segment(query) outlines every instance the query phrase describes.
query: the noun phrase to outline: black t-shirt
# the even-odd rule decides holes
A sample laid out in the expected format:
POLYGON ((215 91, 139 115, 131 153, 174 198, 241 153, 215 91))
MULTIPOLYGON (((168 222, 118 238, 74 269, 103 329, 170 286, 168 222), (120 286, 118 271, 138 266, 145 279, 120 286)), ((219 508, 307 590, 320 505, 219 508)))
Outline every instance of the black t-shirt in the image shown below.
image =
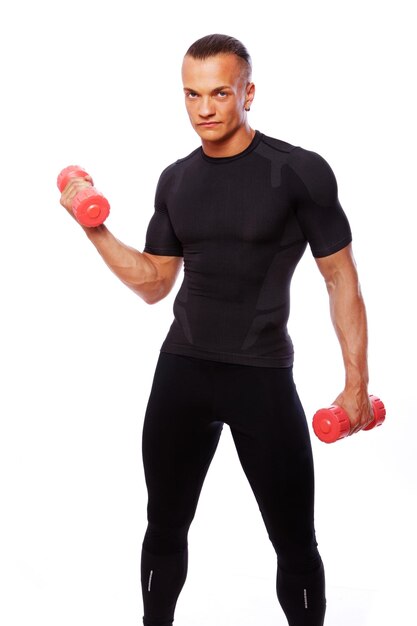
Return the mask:
POLYGON ((323 257, 335 253, 351 242, 350 226, 338 200, 336 179, 328 163, 318 154, 264 135, 258 131, 246 150, 231 157, 215 158, 207 156, 201 147, 168 167, 162 173, 156 190, 155 211, 147 230, 145 251, 154 255, 184 256, 184 279, 174 303, 174 320, 161 351, 216 361, 267 367, 287 367, 293 364, 293 346, 287 331, 290 283, 295 268, 309 243, 314 257, 323 257))

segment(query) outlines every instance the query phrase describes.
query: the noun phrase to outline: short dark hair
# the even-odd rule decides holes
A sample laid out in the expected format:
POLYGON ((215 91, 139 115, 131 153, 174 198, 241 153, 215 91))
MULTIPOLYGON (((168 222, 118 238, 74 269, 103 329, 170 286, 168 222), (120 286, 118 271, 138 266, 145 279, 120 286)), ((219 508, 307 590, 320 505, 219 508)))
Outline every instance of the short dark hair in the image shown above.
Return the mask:
POLYGON ((212 34, 203 37, 194 42, 187 51, 186 55, 190 56, 195 59, 205 60, 207 58, 221 54, 234 54, 244 61, 244 65, 247 73, 248 81, 251 77, 252 63, 251 58, 247 49, 240 41, 233 37, 221 34, 212 34))

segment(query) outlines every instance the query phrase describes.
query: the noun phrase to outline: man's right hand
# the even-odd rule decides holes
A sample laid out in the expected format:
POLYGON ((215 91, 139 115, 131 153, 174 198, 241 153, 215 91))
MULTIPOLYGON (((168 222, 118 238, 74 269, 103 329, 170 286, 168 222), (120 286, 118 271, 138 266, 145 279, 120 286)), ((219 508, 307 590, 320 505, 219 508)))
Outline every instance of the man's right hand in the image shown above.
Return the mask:
POLYGON ((73 212, 72 207, 73 200, 79 191, 86 187, 90 187, 93 182, 91 176, 87 176, 82 178, 78 177, 71 178, 67 185, 61 194, 60 203, 68 212, 74 219, 76 219, 73 212))

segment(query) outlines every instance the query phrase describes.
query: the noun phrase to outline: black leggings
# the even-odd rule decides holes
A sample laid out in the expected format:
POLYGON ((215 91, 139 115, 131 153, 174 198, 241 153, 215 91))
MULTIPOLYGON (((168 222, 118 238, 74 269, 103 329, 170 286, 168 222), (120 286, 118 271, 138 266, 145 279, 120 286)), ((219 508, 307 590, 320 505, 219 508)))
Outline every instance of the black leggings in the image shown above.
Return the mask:
POLYGON ((313 463, 309 434, 304 413, 294 385, 291 368, 269 368, 230 364, 161 353, 158 361, 143 428, 143 457, 148 496, 148 525, 142 548, 141 573, 145 626, 171 626, 178 597, 187 576, 187 534, 195 513, 202 485, 219 440, 224 422, 229 425, 241 464, 255 496, 270 539, 277 555, 277 595, 290 626, 322 626, 325 612, 324 572, 315 537, 314 522, 314 484, 313 463))

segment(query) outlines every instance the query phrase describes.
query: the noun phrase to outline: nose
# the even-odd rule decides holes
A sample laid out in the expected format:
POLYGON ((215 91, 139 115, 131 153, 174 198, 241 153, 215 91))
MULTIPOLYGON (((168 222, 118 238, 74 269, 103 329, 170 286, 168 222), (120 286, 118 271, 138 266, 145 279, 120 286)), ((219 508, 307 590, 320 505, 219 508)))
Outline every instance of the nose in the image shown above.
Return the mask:
POLYGON ((198 112, 200 117, 207 118, 212 116, 215 115, 215 107, 213 102, 210 96, 203 96, 200 101, 199 111, 198 112))

